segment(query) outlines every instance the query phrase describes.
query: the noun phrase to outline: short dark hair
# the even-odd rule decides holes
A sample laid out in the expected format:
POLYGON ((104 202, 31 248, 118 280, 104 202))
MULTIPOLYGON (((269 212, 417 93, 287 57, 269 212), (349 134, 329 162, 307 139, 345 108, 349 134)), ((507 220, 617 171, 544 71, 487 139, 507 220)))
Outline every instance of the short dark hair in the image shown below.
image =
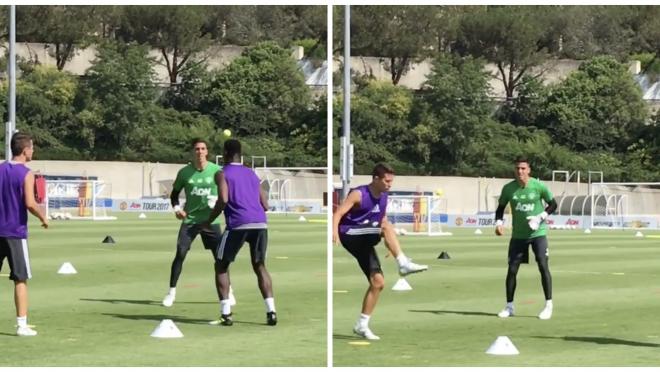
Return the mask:
POLYGON ((238 140, 234 139, 229 139, 224 142, 224 156, 228 159, 226 160, 231 160, 234 156, 238 155, 239 157, 241 154, 241 144, 238 140))
POLYGON ((527 163, 528 165, 530 164, 527 158, 523 156, 519 156, 515 158, 514 164, 523 163, 527 163))
POLYGON ((30 135, 26 133, 21 132, 13 133, 10 143, 11 151, 13 156, 17 156, 21 155, 24 149, 30 147, 32 139, 30 135))
POLYGON ((199 143, 204 143, 208 150, 208 143, 205 139, 199 138, 195 138, 190 142, 191 149, 194 149, 196 144, 199 143))
POLYGON ((377 177, 382 178, 387 174, 394 174, 394 170, 392 167, 385 163, 379 163, 373 168, 372 175, 373 177, 377 177))

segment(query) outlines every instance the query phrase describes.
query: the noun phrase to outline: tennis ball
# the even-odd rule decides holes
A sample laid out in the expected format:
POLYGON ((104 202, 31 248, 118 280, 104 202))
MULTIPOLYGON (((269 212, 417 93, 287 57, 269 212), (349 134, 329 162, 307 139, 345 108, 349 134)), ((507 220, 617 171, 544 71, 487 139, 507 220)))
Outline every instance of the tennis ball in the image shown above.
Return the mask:
POLYGON ((231 131, 229 129, 225 129, 223 132, 224 136, 229 137, 231 136, 231 131))

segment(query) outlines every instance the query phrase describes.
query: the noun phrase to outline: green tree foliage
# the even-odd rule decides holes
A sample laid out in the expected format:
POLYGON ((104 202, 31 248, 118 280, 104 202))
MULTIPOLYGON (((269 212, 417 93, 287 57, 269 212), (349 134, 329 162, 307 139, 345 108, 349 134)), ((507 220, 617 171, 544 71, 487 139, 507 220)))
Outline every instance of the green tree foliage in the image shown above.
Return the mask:
POLYGON ((351 54, 382 57, 383 65, 390 72, 392 84, 396 85, 404 74, 408 72, 414 62, 418 62, 431 55, 431 50, 437 43, 435 31, 438 18, 438 7, 434 6, 351 6, 351 54))
POLYGON ((205 50, 211 43, 211 35, 208 31, 208 24, 212 21, 210 16, 214 14, 208 6, 152 6, 129 6, 123 7, 124 12, 120 20, 119 29, 117 33, 120 39, 126 42, 136 41, 142 44, 146 44, 160 51, 162 63, 167 69, 171 85, 178 83, 179 74, 199 62, 201 57, 196 55, 205 50))
POLYGON ((204 99, 200 106, 200 112, 210 115, 216 122, 219 128, 231 128, 238 136, 246 136, 262 134, 286 137, 298 126, 300 117, 313 106, 311 96, 302 74, 288 51, 271 42, 264 42, 245 50, 242 56, 232 61, 226 68, 216 71, 208 91, 204 93, 204 99))
POLYGON ((548 58, 547 38, 551 38, 547 33, 553 28, 548 28, 552 12, 541 17, 541 10, 548 7, 514 6, 489 6, 480 11, 468 13, 462 18, 460 25, 460 35, 455 47, 458 53, 478 57, 482 57, 489 62, 494 63, 498 70, 498 76, 503 84, 507 101, 513 99, 516 88, 520 85, 522 77, 529 73, 532 67, 539 65, 548 58))
MULTIPOLYGON (((48 51, 56 61, 57 70, 62 70, 67 62, 75 55, 76 50, 90 45, 95 39, 94 33, 99 29, 101 9, 95 6, 70 6, 65 5, 49 6, 16 6, 16 41, 47 43, 53 47, 48 51)), ((41 61, 33 61, 37 64, 41 61)))
POLYGON ((546 102, 545 113, 538 126, 549 130, 555 141, 567 145, 570 149, 578 151, 604 150, 622 152, 634 142, 634 138, 638 136, 648 114, 647 109, 641 95, 641 90, 627 71, 627 67, 608 57, 598 57, 582 64, 578 70, 567 77, 565 81, 553 89, 546 102))
POLYGON ((464 167, 468 157, 468 150, 483 122, 488 120, 492 111, 492 105, 488 93, 488 75, 483 69, 483 62, 469 57, 463 58, 448 56, 440 56, 434 61, 432 71, 421 93, 416 110, 412 132, 415 136, 413 143, 420 163, 426 163, 431 174, 452 174, 464 167))

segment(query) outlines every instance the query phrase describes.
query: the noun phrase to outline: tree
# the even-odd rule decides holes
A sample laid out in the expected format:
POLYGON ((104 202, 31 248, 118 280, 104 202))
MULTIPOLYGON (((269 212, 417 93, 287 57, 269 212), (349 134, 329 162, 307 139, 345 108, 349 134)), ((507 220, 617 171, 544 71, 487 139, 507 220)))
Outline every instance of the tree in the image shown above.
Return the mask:
POLYGON ((464 166, 469 154, 468 150, 484 122, 488 121, 493 107, 489 98, 488 74, 483 71, 483 62, 475 59, 441 55, 434 60, 432 71, 429 75, 411 116, 414 124, 412 132, 415 137, 410 145, 411 150, 417 160, 413 162, 425 164, 430 174, 453 174, 464 166))
MULTIPOLYGON (((437 20, 438 6, 351 6, 351 54, 382 57, 385 68, 390 72, 391 80, 394 85, 398 84, 402 76, 409 71, 413 63, 418 62, 431 55, 433 47, 438 44, 434 31, 437 20)), ((339 30, 343 30, 342 26, 339 30)))
POLYGON ((153 67, 146 48, 139 46, 106 42, 97 49, 97 57, 88 71, 85 83, 77 99, 77 104, 86 123, 95 125, 88 138, 97 160, 114 160, 118 157, 126 159, 136 154, 131 144, 135 139, 133 136, 138 127, 147 128, 150 110, 156 97, 156 91, 153 82, 153 67))
POLYGON ((604 150, 609 151, 625 152, 628 146, 632 144, 643 126, 648 113, 639 88, 628 71, 626 66, 609 57, 598 57, 582 64, 578 70, 570 75, 561 83, 552 89, 546 103, 544 113, 539 125, 549 131, 556 142, 564 144, 574 151, 604 150))
POLYGON ((86 47, 95 40, 94 32, 99 29, 99 8, 94 6, 74 6, 59 5, 55 6, 17 6, 16 11, 16 21, 17 41, 22 41, 52 44, 54 49, 49 52, 55 58, 57 69, 61 71, 69 60, 75 55, 76 49, 86 47))
MULTIPOLYGON (((549 21, 547 15, 540 15, 547 7, 513 6, 490 6, 481 11, 467 13, 460 23, 460 34, 454 50, 461 55, 470 55, 474 57, 481 57, 490 62, 495 64, 498 70, 499 78, 503 82, 507 103, 511 100, 524 75, 529 73, 532 68, 541 64, 548 56, 547 47, 543 44, 548 38, 546 25, 549 21)), ((542 71, 536 74, 541 76, 542 71)))
POLYGON ((205 50, 211 43, 211 35, 208 31, 208 25, 210 21, 210 8, 206 6, 128 6, 123 8, 124 12, 117 33, 120 38, 126 42, 136 41, 142 44, 147 44, 159 50, 163 59, 161 63, 167 68, 171 86, 178 83, 179 74, 202 59, 198 54, 205 50))
POLYGON ((220 128, 230 128, 239 136, 266 134, 287 137, 297 126, 301 115, 311 107, 311 96, 301 72, 287 50, 280 47, 272 42, 264 42, 245 50, 242 55, 234 60, 224 69, 215 71, 209 90, 204 93, 204 99, 200 105, 200 112, 212 116, 220 128))

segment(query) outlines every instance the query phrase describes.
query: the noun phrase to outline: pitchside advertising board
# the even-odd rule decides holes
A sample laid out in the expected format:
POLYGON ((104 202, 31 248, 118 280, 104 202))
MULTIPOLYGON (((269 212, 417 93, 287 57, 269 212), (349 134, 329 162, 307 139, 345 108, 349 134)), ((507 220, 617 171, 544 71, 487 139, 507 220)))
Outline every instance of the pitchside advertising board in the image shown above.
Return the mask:
MULTIPOLYGON (((623 217, 595 216, 594 219, 593 227, 610 228, 645 228, 656 229, 660 227, 660 224, 657 218, 653 216, 627 216, 623 217)), ((495 226, 495 222, 494 213, 482 214, 449 214, 447 220, 447 226, 452 227, 484 227, 495 226)), ((580 229, 591 228, 591 216, 557 216, 551 215, 547 218, 546 222, 551 228, 556 227, 575 229, 580 229)), ((504 220, 505 224, 510 224, 509 217, 505 215, 504 220)))
POLYGON ((150 198, 148 199, 113 199, 112 204, 112 210, 119 212, 172 212, 171 203, 169 199, 161 198, 150 198))
MULTIPOLYGON (((143 199, 112 199, 112 211, 119 212, 173 212, 170 199, 162 198, 147 198, 143 199)), ((271 212, 308 213, 315 214, 319 214, 324 212, 321 202, 310 200, 291 200, 289 201, 269 201, 271 212)), ((184 203, 183 199, 181 202, 184 203)))

